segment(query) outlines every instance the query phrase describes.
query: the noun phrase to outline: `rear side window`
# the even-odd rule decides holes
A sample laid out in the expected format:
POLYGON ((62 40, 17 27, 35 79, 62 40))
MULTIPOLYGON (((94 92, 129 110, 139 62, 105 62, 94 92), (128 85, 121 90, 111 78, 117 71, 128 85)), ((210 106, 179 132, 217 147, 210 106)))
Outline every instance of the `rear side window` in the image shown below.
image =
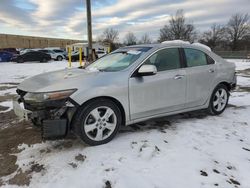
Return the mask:
POLYGON ((157 52, 148 59, 145 63, 146 64, 150 64, 155 65, 158 71, 163 71, 177 69, 181 67, 180 60, 179 49, 177 48, 170 48, 168 49, 164 49, 157 52))
POLYGON ((59 50, 54 50, 54 52, 59 53, 63 53, 63 51, 59 50))
POLYGON ((200 66, 207 65, 207 58, 206 54, 201 51, 195 49, 191 49, 185 48, 187 49, 184 49, 185 54, 187 63, 187 66, 190 67, 200 66))

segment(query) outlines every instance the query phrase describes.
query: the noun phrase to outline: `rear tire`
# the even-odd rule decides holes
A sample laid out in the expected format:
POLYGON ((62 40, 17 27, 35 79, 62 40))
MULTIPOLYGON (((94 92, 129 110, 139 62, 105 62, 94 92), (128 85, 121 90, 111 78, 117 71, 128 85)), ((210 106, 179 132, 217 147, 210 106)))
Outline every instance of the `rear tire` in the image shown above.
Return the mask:
POLYGON ((230 94, 229 96, 229 93, 228 88, 223 84, 219 84, 214 90, 211 97, 209 105, 208 112, 212 115, 218 115, 222 113, 223 113, 227 106, 230 94))
POLYGON ((120 110, 115 103, 110 100, 104 99, 98 99, 91 102, 85 106, 80 107, 73 121, 72 126, 74 133, 78 136, 87 144, 93 146, 105 144, 109 142, 114 138, 118 131, 121 125, 122 121, 121 111, 120 110))

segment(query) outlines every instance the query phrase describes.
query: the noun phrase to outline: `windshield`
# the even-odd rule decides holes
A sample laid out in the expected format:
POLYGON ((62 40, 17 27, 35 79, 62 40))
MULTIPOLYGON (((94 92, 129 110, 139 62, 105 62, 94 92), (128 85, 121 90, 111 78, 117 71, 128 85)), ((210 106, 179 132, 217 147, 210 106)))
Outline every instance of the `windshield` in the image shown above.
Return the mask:
POLYGON ((120 49, 110 54, 99 59, 92 64, 87 67, 88 70, 111 71, 110 72, 120 71, 123 70, 128 67, 135 62, 138 58, 142 56, 143 53, 147 52, 147 51, 152 48, 148 47, 134 48, 131 47, 129 48, 120 49))

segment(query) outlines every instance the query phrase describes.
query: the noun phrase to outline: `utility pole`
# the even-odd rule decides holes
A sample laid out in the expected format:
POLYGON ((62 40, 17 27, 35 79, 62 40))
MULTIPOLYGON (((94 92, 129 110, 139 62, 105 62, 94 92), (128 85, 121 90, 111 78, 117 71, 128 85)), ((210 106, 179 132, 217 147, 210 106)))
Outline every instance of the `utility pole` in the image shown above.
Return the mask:
POLYGON ((88 59, 91 63, 92 61, 92 25, 91 10, 91 0, 86 0, 87 16, 87 22, 88 38, 88 59))

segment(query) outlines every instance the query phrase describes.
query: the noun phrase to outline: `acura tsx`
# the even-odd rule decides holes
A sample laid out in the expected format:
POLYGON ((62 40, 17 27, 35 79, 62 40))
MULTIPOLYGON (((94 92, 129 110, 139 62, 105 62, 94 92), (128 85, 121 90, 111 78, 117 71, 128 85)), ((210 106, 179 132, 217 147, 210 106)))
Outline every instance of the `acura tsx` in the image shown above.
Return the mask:
POLYGON ((197 43, 192 44, 182 41, 169 41, 159 44, 139 45, 127 47, 123 47, 99 59, 85 68, 80 67, 41 74, 28 79, 22 82, 17 88, 18 100, 13 102, 15 112, 18 116, 27 118, 31 120, 35 126, 41 126, 42 138, 46 139, 62 137, 66 136, 68 132, 73 132, 85 142, 90 145, 97 145, 104 144, 112 140, 121 126, 124 126, 154 118, 191 111, 206 109, 209 114, 216 115, 222 114, 228 104, 229 92, 236 87, 235 64, 226 61, 211 51, 207 46, 197 43))

